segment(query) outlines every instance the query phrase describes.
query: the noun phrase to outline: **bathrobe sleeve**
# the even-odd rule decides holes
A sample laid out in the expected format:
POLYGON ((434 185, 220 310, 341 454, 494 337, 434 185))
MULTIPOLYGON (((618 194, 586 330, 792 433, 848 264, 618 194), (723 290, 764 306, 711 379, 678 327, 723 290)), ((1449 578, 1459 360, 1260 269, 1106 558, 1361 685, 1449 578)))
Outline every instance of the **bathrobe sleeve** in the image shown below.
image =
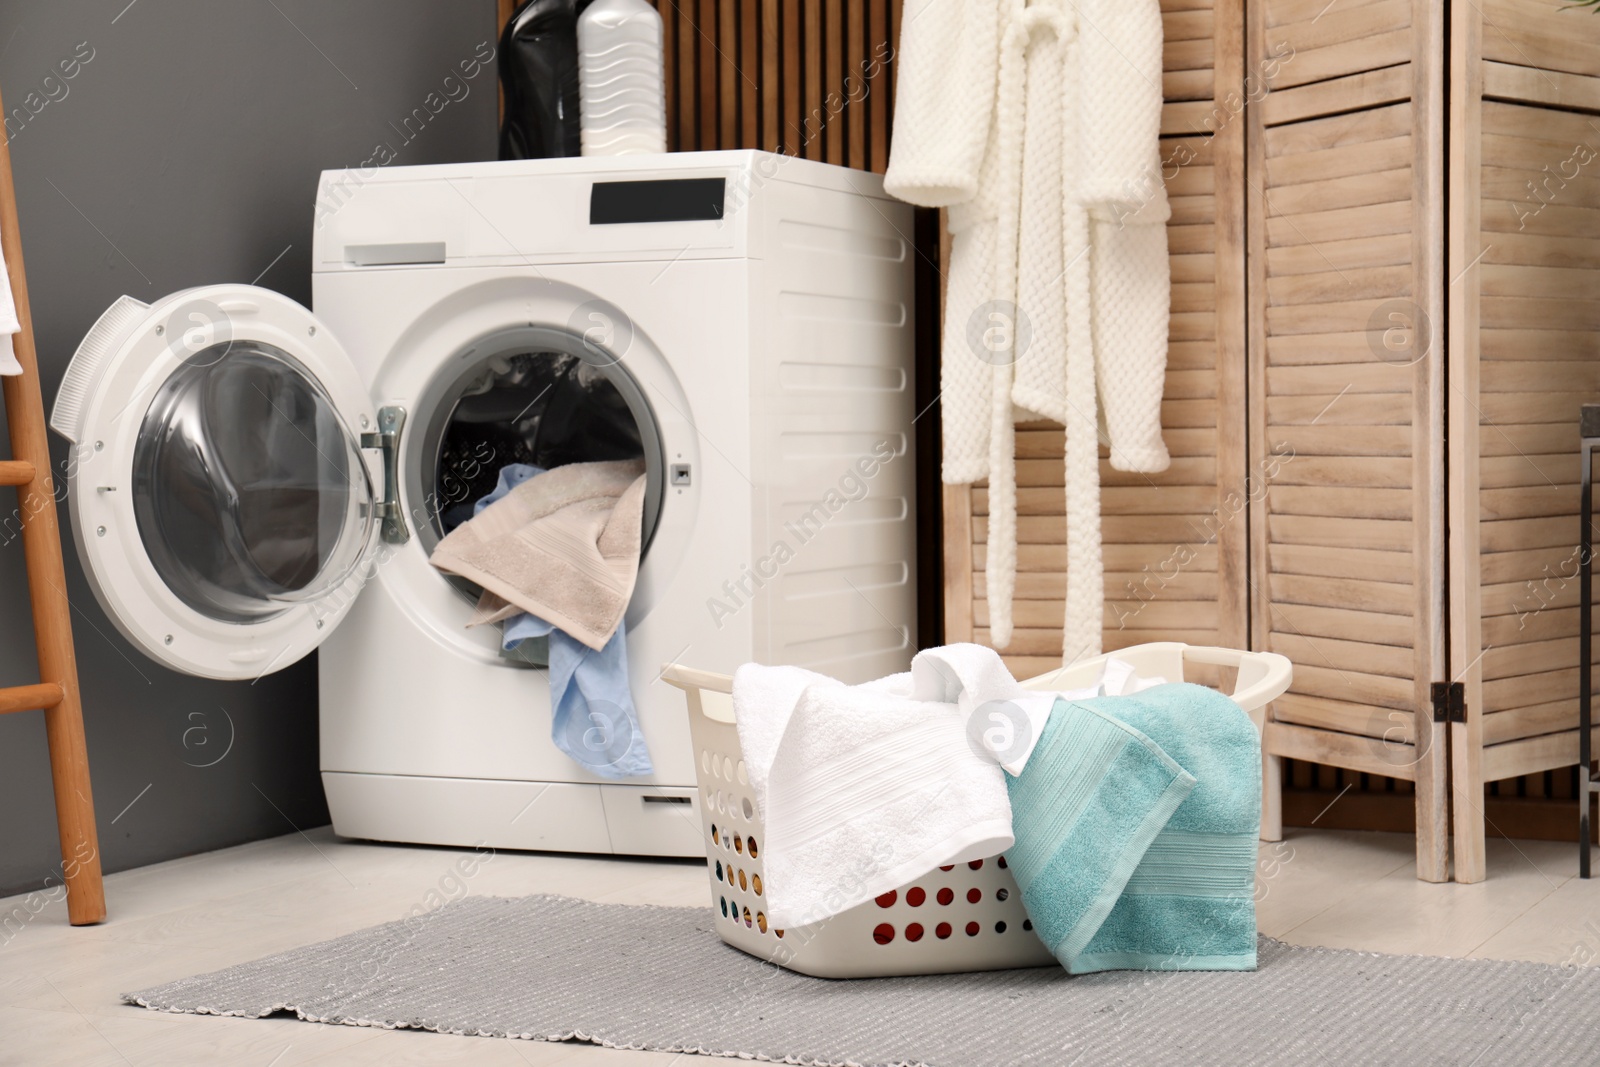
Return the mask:
POLYGON ((893 140, 884 184, 891 195, 920 206, 943 207, 967 202, 976 195, 995 104, 998 80, 998 25, 1001 0, 905 0, 898 52, 895 56, 896 77, 893 140))
POLYGON ((1164 33, 1159 0, 1079 0, 1079 46, 1081 55, 1080 136, 1087 149, 1078 178, 1079 201, 1097 218, 1119 219, 1126 214, 1139 211, 1154 197, 1165 199, 1160 177, 1158 144, 1163 98, 1162 73, 1164 33))
POLYGON ((1080 0, 1082 88, 1079 98, 1084 154, 1077 193, 1091 220, 1094 350, 1100 401, 1112 468, 1125 471, 1158 472, 1171 462, 1160 432, 1170 314, 1170 278, 1166 226, 1170 213, 1164 184, 1160 145, 1163 31, 1159 0, 1080 0))

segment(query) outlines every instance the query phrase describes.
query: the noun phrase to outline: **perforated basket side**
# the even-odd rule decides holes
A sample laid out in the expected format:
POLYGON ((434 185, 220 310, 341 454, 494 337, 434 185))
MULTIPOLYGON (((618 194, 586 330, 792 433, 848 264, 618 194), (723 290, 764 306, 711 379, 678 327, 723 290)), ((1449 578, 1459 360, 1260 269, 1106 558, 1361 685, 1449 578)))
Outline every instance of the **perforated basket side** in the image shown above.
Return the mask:
POLYGON ((1001 856, 931 871, 907 886, 824 921, 791 930, 776 930, 765 918, 769 890, 761 848, 765 831, 744 764, 728 695, 693 689, 688 693, 692 736, 715 927, 725 942, 770 963, 818 977, 869 977, 973 971, 1054 964, 1054 958, 1032 932, 1018 889, 1001 856), (718 717, 704 714, 709 706, 718 717))
POLYGON ((103 312, 81 341, 65 373, 51 412, 50 427, 66 439, 76 444, 82 435, 84 415, 94 384, 98 379, 106 361, 149 305, 130 296, 125 295, 120 297, 103 312))

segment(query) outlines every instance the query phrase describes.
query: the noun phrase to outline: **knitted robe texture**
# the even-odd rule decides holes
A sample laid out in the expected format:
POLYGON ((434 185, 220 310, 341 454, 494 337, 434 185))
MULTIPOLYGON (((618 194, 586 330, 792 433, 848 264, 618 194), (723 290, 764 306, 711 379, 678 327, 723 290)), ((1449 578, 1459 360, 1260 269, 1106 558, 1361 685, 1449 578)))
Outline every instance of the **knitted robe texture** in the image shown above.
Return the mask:
POLYGON ((952 240, 942 350, 943 480, 954 485, 989 478, 987 589, 993 644, 1003 648, 1010 642, 1017 556, 1015 421, 1044 417, 1064 424, 1068 567, 1063 653, 1067 662, 1099 653, 1104 601, 1100 535, 1099 446, 1103 435, 1114 470, 1156 472, 1170 463, 1159 427, 1171 296, 1165 225, 1169 215, 1159 149, 1163 46, 1159 0, 907 0, 899 48, 894 139, 885 185, 894 196, 922 206, 946 207, 952 240))

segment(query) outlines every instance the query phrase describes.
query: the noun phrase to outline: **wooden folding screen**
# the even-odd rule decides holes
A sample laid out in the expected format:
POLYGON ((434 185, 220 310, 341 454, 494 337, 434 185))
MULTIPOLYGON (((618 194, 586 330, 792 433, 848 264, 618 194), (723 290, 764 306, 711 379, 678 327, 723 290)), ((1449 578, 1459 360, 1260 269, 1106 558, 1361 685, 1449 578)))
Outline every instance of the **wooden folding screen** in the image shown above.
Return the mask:
POLYGON ((1484 878, 1485 783, 1525 775, 1522 790, 1565 796, 1575 832, 1576 801, 1569 770, 1578 761, 1578 416, 1580 404, 1600 396, 1600 160, 1600 16, 1539 0, 1482 0, 1452 7, 1450 367, 1451 678, 1463 685, 1461 712, 1450 724, 1456 878, 1471 882, 1484 878))
POLYGON ((1443 440, 1443 12, 1435 0, 1382 0, 1347 9, 1309 0, 1252 0, 1247 56, 1271 90, 1249 114, 1251 457, 1264 489, 1252 498, 1252 645, 1291 657, 1297 667, 1291 691, 1273 704, 1265 738, 1271 779, 1286 757, 1414 782, 1419 878, 1448 878, 1445 724, 1434 722, 1431 684, 1445 679, 1443 440))
MULTIPOLYGON (((1106 606, 1103 642, 1107 650, 1159 639, 1244 647, 1247 639, 1246 576, 1248 485, 1246 476, 1244 393, 1244 117, 1250 93, 1242 68, 1243 0, 1162 0, 1165 26, 1163 152, 1172 216, 1168 230, 1172 272, 1172 316, 1163 424, 1173 466, 1159 475, 1129 474, 1112 470, 1103 447, 1101 463, 1106 606)), ((1003 652, 1012 671, 1022 678, 1061 665, 1066 572, 1062 427, 1047 422, 1018 428, 1018 569, 1012 642, 1003 652)), ((988 641, 989 608, 984 595, 987 493, 982 484, 945 487, 945 639, 988 641)))

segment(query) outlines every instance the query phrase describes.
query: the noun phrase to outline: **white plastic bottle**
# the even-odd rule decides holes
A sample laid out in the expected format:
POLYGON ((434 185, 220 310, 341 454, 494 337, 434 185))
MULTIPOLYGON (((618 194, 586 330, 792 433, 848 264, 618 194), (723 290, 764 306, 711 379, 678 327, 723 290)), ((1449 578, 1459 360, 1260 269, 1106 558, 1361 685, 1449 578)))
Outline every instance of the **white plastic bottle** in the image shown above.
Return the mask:
POLYGON ((662 17, 647 0, 595 0, 577 20, 582 155, 612 155, 666 152, 662 17))

